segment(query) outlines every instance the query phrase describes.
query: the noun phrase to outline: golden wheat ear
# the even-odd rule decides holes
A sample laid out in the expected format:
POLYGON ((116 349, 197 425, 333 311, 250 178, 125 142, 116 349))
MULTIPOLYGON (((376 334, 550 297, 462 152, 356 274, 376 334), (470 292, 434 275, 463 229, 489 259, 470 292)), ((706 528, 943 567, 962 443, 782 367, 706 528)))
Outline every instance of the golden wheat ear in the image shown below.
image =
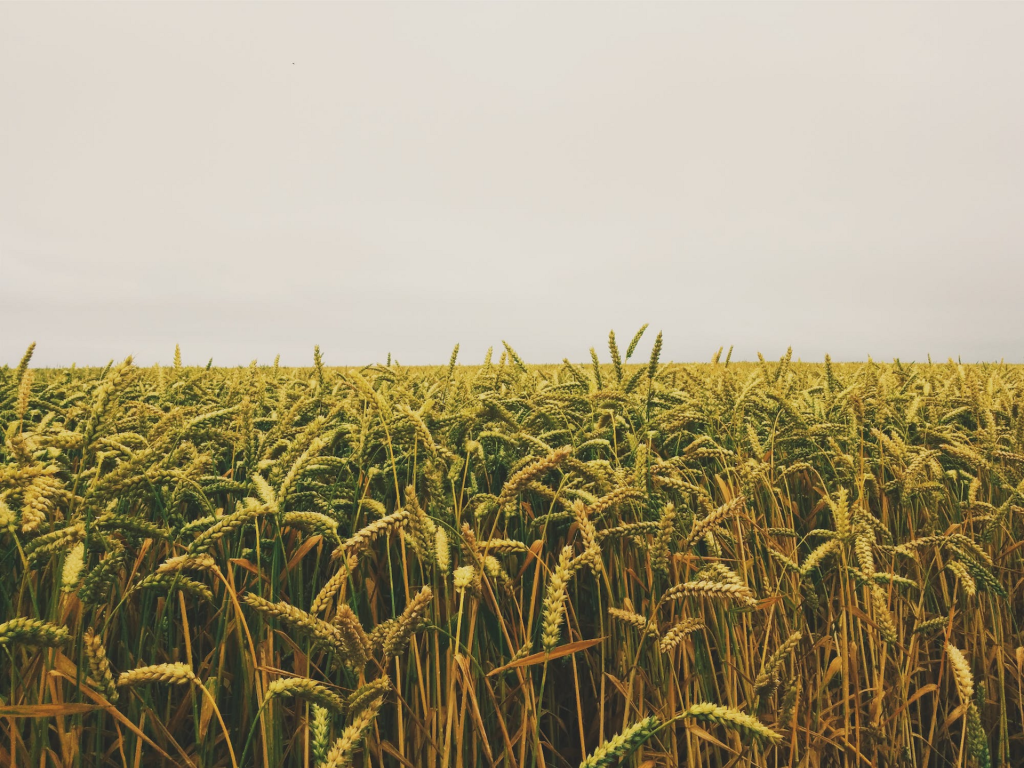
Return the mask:
POLYGON ((247 593, 242 598, 243 602, 266 618, 275 619, 294 630, 311 638, 315 644, 337 653, 344 662, 350 660, 350 654, 344 637, 337 627, 287 603, 281 602, 271 602, 251 593, 247 593))
POLYGON ((308 678, 287 678, 274 680, 267 688, 267 698, 297 698, 305 700, 332 711, 340 713, 344 711, 345 703, 339 696, 324 685, 308 678))
POLYGON ((946 652, 953 670, 957 689, 963 703, 968 704, 972 701, 974 693, 974 677, 969 663, 961 651, 951 644, 946 643, 946 652))
POLYGON ((378 700, 389 692, 391 688, 391 680, 384 675, 361 686, 348 697, 345 702, 346 710, 353 717, 362 709, 378 700))
POLYGON ((118 687, 135 687, 156 682, 178 685, 189 684, 197 681, 190 667, 183 663, 166 663, 164 664, 145 666, 121 673, 117 682, 118 687))
POLYGON ((641 632, 645 632, 656 637, 660 634, 656 623, 650 621, 644 616, 635 613, 631 611, 611 607, 607 609, 610 616, 620 622, 633 627, 641 632))
POLYGON ((384 641, 383 646, 383 652, 385 656, 396 656, 402 653, 407 645, 412 634, 418 628, 433 597, 433 590, 428 586, 424 586, 421 590, 409 603, 384 641))
POLYGON ((779 647, 765 663, 763 671, 759 674, 754 683, 755 692, 760 692, 769 688, 773 694, 780 682, 778 672, 786 658, 797 646, 803 637, 803 633, 795 630, 779 647))
POLYGON ((678 717, 683 718, 691 717, 700 721, 714 723, 762 738, 774 743, 781 741, 782 737, 777 732, 766 726, 754 717, 734 708, 707 703, 700 703, 689 707, 678 717))
POLYGON ((659 643, 659 647, 662 653, 669 653, 673 650, 690 634, 706 627, 701 619, 693 618, 682 619, 666 632, 659 643))
POLYGON ((550 575, 543 605, 542 640, 543 648, 548 651, 554 648, 559 642, 564 611, 564 606, 567 599, 567 587, 572 574, 573 547, 567 546, 562 549, 556 568, 550 575))
POLYGON ((716 599, 734 600, 742 604, 753 606, 757 604, 754 594, 748 587, 742 584, 715 581, 704 579, 674 585, 663 594, 665 599, 677 599, 687 596, 702 596, 707 598, 716 599))
POLYGON ((351 722, 336 741, 327 756, 324 768, 349 768, 352 764, 354 754, 358 748, 365 733, 373 723, 379 710, 382 698, 378 697, 362 708, 354 715, 351 722))

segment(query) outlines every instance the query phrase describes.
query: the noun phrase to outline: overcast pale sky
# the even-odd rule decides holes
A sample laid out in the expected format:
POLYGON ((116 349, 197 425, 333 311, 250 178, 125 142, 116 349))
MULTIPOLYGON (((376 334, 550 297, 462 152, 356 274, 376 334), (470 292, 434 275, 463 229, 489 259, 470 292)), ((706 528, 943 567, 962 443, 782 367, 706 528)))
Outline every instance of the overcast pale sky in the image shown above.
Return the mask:
POLYGON ((179 341, 186 363, 245 364, 252 359, 309 365, 314 343, 337 365, 383 361, 389 351, 403 364, 442 363, 459 341, 462 362, 477 362, 504 338, 530 363, 586 358, 592 344, 605 356, 609 327, 627 340, 644 321, 665 332, 664 359, 705 360, 723 343, 739 358, 779 357, 790 344, 801 359, 939 358, 1024 360, 1024 3, 727 3, 105 4, 1 3, 0 8, 0 362, 15 363, 34 339, 37 365, 100 364, 133 352, 139 364, 169 363, 179 341))

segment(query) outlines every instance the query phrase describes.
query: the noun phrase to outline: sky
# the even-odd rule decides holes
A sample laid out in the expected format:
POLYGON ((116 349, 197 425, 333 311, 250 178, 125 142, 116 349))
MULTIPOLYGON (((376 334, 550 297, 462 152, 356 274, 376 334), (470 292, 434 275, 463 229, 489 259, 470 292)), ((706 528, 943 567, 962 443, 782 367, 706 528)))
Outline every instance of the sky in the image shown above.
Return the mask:
POLYGON ((626 344, 641 323, 652 324, 636 356, 646 358, 657 330, 664 331, 663 360, 708 360, 720 346, 735 345, 734 359, 778 358, 791 345, 800 360, 944 359, 1024 361, 1024 3, 422 3, 410 4, 0 3, 0 363, 15 364, 31 340, 38 343, 33 365, 101 364, 133 354, 138 364, 170 363, 178 342, 186 364, 270 362, 307 366, 318 343, 329 366, 383 362, 389 352, 402 364, 443 364, 459 342, 461 363, 476 363, 506 339, 528 363, 586 360, 593 345, 606 361, 609 328, 626 344))

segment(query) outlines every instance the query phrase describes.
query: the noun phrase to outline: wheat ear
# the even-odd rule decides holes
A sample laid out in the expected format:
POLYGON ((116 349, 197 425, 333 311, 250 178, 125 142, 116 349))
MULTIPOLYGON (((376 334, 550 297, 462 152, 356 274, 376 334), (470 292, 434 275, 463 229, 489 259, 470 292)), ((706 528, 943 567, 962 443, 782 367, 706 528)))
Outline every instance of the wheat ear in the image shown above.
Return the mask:
POLYGON ((0 645, 8 645, 14 642, 19 642, 23 644, 49 647, 58 646, 66 642, 69 636, 69 630, 64 627, 40 620, 23 617, 19 617, 0 624, 0 645))
POLYGON ((116 703, 119 696, 111 671, 109 661, 106 656, 105 648, 101 638, 90 628, 85 631, 83 638, 83 643, 90 669, 91 676, 97 687, 102 689, 110 703, 116 703))
POLYGON ((197 681, 190 667, 183 663, 167 663, 142 667, 121 673, 117 682, 118 687, 132 687, 153 682, 159 682, 173 684, 187 684, 197 681))
POLYGON ((774 743, 781 741, 782 736, 762 723, 758 719, 739 710, 710 703, 700 703, 691 706, 678 717, 692 717, 702 721, 715 723, 763 738, 774 743))
POLYGON ((328 754, 324 768, 349 768, 352 764, 354 753, 362 739, 363 735, 375 719, 382 699, 378 698, 373 702, 369 704, 356 714, 351 723, 337 740, 328 754))
POLYGON ((340 697, 322 684, 308 678, 284 678, 272 681, 267 689, 267 698, 284 697, 293 697, 309 701, 317 705, 339 713, 344 711, 345 703, 340 697))
POLYGON ((605 742, 581 762, 579 768, 603 768, 613 765, 618 762, 619 758, 628 753, 648 739, 660 725, 660 720, 654 716, 648 716, 605 742))

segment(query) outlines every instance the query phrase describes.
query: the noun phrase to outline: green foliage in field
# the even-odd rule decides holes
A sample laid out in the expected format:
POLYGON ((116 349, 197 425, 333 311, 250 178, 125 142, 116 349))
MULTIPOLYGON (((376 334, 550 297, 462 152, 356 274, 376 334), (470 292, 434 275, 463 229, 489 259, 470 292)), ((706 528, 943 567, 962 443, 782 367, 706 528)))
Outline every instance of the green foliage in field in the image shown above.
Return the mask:
POLYGON ((0 374, 0 763, 18 766, 71 765, 445 766, 1012 765, 1023 756, 1024 580, 1024 368, 1008 365, 795 363, 789 353, 778 362, 677 364, 660 361, 660 333, 647 360, 634 359, 642 329, 622 354, 611 334, 607 362, 530 366, 506 343, 499 360, 468 368, 451 361, 433 368, 329 368, 317 348, 312 369, 183 367, 139 369, 129 360, 100 369, 42 370, 23 363, 0 374))

